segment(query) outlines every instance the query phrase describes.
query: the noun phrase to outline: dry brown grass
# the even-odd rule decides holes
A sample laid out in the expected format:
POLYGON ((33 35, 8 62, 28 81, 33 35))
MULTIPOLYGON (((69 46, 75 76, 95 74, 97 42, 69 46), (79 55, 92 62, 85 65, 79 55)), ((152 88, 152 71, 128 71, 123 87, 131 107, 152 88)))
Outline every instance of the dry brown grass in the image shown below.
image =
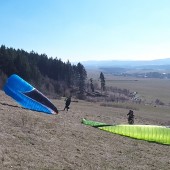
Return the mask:
POLYGON ((168 79, 144 79, 128 78, 118 77, 108 76, 106 80, 106 82, 107 86, 120 87, 118 88, 124 89, 128 89, 131 91, 135 91, 139 93, 140 97, 146 100, 146 102, 153 102, 157 99, 160 99, 163 103, 168 104, 170 104, 170 80, 168 79), (108 80, 110 81, 107 81, 108 80))
MULTIPOLYGON (((112 134, 81 124, 81 119, 84 117, 88 119, 110 123, 127 123, 126 116, 128 110, 124 108, 116 108, 100 106, 100 103, 93 103, 81 101, 71 104, 71 109, 67 112, 62 112, 57 115, 50 115, 23 109, 20 107, 1 91, 0 92, 1 101, 0 106, 0 169, 5 170, 11 169, 14 170, 91 170, 141 170, 170 170, 170 161, 169 157, 170 153, 170 146, 147 142, 148 141, 137 140, 122 136, 112 134)), ((135 123, 144 124, 162 124, 167 125, 170 119, 169 108, 161 107, 157 108, 150 106, 143 107, 137 106, 140 109, 135 111, 136 118, 135 123)), ((60 100, 53 100, 53 103, 60 108, 64 108, 64 99, 60 100)))

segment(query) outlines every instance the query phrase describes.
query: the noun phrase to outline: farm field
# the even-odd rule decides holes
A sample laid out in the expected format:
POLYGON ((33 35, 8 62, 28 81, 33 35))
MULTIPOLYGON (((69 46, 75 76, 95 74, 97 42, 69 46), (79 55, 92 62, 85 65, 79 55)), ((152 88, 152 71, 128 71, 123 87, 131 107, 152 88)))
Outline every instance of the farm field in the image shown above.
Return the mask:
MULTIPOLYGON (((127 89, 131 91, 132 92, 138 92, 138 95, 144 100, 146 100, 146 103, 154 103, 156 99, 158 99, 167 105, 169 105, 170 103, 170 79, 166 79, 142 78, 124 77, 114 76, 110 74, 105 74, 105 76, 106 86, 110 86, 115 87, 122 89, 127 89)), ((100 83, 99 78, 100 72, 102 71, 94 69, 96 70, 88 70, 88 78, 91 78, 98 83, 100 83)))
MULTIPOLYGON (((71 103, 70 111, 61 112, 57 115, 50 115, 23 109, 1 91, 0 92, 0 96, 1 100, 0 105, 0 155, 0 169, 6 170, 10 169, 19 170, 17 169, 52 170, 65 170, 84 169, 89 170, 93 169, 104 170, 102 169, 110 170, 117 169, 146 170, 161 169, 166 170, 170 170, 170 161, 169 157, 170 151, 169 145, 164 145, 130 138, 105 132, 82 124, 81 122, 82 118, 108 123, 127 124, 127 117, 128 109, 124 108, 106 107, 99 103, 87 102, 79 100, 78 103, 71 103)), ((169 107, 160 106, 155 108, 153 105, 146 105, 146 106, 134 104, 135 109, 134 111, 136 119, 135 120, 135 124, 146 124, 169 125, 170 121, 169 107)), ((51 100, 61 110, 64 106, 64 97, 60 100, 51 100)))
POLYGON ((112 79, 106 80, 106 84, 109 86, 118 87, 123 89, 125 88, 131 90, 129 91, 134 91, 138 92, 141 97, 145 99, 149 102, 156 101, 154 100, 159 99, 167 104, 169 104, 170 102, 170 80, 164 79, 135 79, 131 78, 127 79, 118 79, 118 78, 112 79))

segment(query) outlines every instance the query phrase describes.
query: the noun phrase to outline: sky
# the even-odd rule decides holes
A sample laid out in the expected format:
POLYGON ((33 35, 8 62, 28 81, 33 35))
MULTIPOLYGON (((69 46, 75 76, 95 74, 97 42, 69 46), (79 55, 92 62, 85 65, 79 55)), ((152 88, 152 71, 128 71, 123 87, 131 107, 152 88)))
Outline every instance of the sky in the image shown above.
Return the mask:
POLYGON ((40 54, 45 54, 49 57, 57 58, 63 61, 78 62, 90 60, 150 60, 166 58, 170 58, 170 0, 0 0, 0 45, 4 45, 9 48, 22 49, 28 52, 33 51, 40 54))

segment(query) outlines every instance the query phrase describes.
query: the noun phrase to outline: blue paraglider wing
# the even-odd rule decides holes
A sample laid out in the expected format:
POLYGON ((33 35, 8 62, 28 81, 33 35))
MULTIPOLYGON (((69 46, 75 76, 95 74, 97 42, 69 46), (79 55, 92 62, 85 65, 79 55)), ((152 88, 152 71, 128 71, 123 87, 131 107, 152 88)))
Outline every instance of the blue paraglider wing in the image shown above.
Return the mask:
POLYGON ((7 95, 11 97, 22 106, 25 108, 32 110, 43 112, 50 114, 57 114, 58 112, 57 108, 52 104, 48 98, 35 88, 16 74, 13 74, 8 78, 6 83, 4 86, 4 90, 7 95))

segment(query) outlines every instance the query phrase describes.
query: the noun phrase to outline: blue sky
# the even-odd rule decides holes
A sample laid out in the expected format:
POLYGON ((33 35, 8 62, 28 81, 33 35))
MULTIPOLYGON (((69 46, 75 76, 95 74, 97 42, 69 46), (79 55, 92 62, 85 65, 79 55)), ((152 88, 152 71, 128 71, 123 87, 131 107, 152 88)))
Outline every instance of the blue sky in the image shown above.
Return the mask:
POLYGON ((17 49, 22 49, 29 52, 32 50, 40 54, 45 53, 47 56, 61 58, 62 62, 68 60, 72 62, 76 61, 99 60, 148 60, 164 58, 170 58, 170 0, 0 0, 0 45, 3 45, 17 49))

